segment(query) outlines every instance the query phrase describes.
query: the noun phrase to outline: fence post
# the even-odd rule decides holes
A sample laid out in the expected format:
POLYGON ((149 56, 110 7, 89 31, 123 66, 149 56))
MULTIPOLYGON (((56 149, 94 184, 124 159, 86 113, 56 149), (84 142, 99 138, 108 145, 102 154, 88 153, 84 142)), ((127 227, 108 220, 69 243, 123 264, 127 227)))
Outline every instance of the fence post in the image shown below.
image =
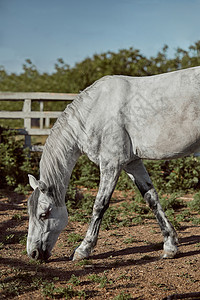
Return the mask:
MULTIPOLYGON (((43 112, 44 108, 44 102, 42 101, 40 101, 40 112, 43 112)), ((40 118, 40 129, 43 129, 43 118, 40 118)))
MULTIPOLYGON (((25 118, 24 119, 24 127, 27 133, 25 136, 25 147, 29 147, 30 149, 31 145, 31 135, 30 137, 29 132, 31 128, 31 118, 29 117, 25 118)), ((23 108, 23 112, 27 113, 30 112, 31 112, 31 99, 25 99, 24 102, 23 108)))
POLYGON ((45 119, 45 127, 48 128, 49 128, 50 124, 50 119, 51 118, 47 117, 45 119))

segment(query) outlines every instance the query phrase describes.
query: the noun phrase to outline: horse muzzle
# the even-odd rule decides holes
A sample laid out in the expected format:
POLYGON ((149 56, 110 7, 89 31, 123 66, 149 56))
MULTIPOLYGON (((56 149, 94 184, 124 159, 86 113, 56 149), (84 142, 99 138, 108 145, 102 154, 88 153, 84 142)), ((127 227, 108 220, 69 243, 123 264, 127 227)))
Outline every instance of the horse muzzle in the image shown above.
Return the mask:
POLYGON ((41 250, 37 249, 33 249, 28 255, 29 255, 29 257, 35 260, 42 260, 47 261, 48 259, 51 255, 52 254, 48 252, 50 251, 46 250, 44 251, 40 249, 41 250))

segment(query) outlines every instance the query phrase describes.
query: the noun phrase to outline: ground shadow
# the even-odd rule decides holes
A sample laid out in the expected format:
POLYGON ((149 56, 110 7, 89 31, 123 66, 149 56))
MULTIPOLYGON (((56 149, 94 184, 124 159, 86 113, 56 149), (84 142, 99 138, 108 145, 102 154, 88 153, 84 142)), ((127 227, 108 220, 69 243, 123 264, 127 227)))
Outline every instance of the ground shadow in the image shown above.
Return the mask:
MULTIPOLYGON (((26 262, 15 258, 5 258, 1 257, 1 265, 7 267, 7 266, 20 271, 17 276, 12 274, 2 280, 2 285, 11 284, 17 280, 23 286, 22 290, 18 291, 19 295, 25 294, 40 289, 34 282, 32 274, 33 274, 43 282, 54 282, 54 278, 57 277, 61 281, 68 281, 73 274, 79 278, 92 273, 98 274, 108 270, 129 266, 138 265, 145 265, 159 260, 161 258, 149 255, 148 254, 153 251, 158 251, 162 249, 162 243, 155 243, 147 245, 126 248, 116 251, 108 251, 108 252, 91 256, 87 266, 85 267, 80 266, 77 262, 72 262, 77 266, 76 269, 66 270, 57 268, 51 266, 51 263, 60 262, 68 263, 72 264, 68 257, 53 258, 49 260, 49 262, 40 264, 30 261, 26 262), (132 259, 127 256, 135 253, 146 254, 142 257, 138 259, 132 259), (103 260, 107 258, 112 258, 103 263, 103 260), (113 259, 119 257, 121 259, 113 259)), ((199 243, 200 235, 195 236, 191 236, 180 239, 181 246, 184 246, 199 243)), ((200 253, 200 249, 195 251, 191 251, 184 253, 180 253, 176 258, 192 256, 200 253)), ((11 297, 13 292, 9 293, 4 291, 0 294, 0 298, 11 297)), ((87 283, 88 288, 87 292, 90 299, 92 296, 92 291, 89 290, 91 282, 89 280, 87 283)))
MULTIPOLYGON (((59 281, 67 281, 71 278, 72 274, 79 278, 83 276, 88 275, 92 273, 98 274, 110 269, 140 264, 140 265, 149 263, 157 260, 157 258, 148 256, 147 260, 143 259, 126 259, 116 260, 109 261, 104 264, 96 261, 95 264, 91 259, 91 266, 90 261, 88 266, 81 267, 77 262, 72 262, 78 267, 75 269, 67 270, 51 267, 51 263, 59 262, 63 261, 64 262, 71 263, 68 257, 57 258, 49 260, 49 262, 40 264, 36 262, 26 262, 19 259, 13 258, 5 258, 1 257, 1 265, 6 267, 8 266, 19 272, 14 275, 8 276, 1 281, 2 285, 11 284, 9 285, 14 285, 16 280, 21 287, 22 284, 23 289, 18 291, 18 296, 29 292, 33 292, 41 288, 41 285, 39 286, 35 284, 34 278, 37 278, 41 283, 45 282, 53 283, 55 278, 59 278, 59 281), (34 276, 31 274, 35 274, 34 276)), ((0 293, 0 298, 10 297, 13 296, 12 291, 6 291, 0 293)), ((138 247, 141 251, 148 252, 148 245, 143 247, 138 247)), ((92 297, 92 291, 87 290, 87 295, 92 297)), ((93 282, 88 281, 88 286, 93 282)), ((126 252, 129 253, 131 248, 126 252)))
POLYGON ((151 244, 143 246, 137 246, 125 248, 117 251, 110 251, 103 253, 91 256, 91 259, 105 259, 110 257, 125 256, 132 254, 141 253, 145 253, 145 254, 149 252, 161 250, 162 248, 162 244, 160 243, 154 243, 156 244, 151 244))

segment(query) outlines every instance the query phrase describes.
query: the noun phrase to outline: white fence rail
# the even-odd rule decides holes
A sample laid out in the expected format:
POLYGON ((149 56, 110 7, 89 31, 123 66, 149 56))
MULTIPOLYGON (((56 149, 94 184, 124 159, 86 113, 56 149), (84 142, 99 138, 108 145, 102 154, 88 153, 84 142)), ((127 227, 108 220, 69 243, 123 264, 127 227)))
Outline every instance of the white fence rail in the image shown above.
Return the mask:
POLYGON ((23 106, 22 111, 8 111, 0 110, 0 115, 0 119, 24 119, 24 128, 18 129, 19 133, 25 135, 25 146, 34 149, 31 145, 31 135, 49 135, 50 131, 50 119, 54 119, 58 118, 62 111, 44 111, 44 102, 47 101, 73 101, 73 100, 77 94, 53 93, 43 93, 39 92, 31 93, 20 93, 0 92, 0 108, 1 110, 1 101, 23 101, 23 106), (31 128, 31 119, 36 119, 34 118, 39 118, 40 122, 39 128, 31 128), (32 111, 32 101, 39 101, 40 105, 40 111, 32 111))

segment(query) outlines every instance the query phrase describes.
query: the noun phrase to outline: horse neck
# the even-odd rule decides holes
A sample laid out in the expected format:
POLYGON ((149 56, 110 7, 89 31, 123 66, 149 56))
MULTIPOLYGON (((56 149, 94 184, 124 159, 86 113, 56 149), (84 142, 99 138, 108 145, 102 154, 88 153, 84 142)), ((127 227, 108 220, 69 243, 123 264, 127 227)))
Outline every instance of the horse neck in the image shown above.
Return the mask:
POLYGON ((60 206, 64 205, 65 201, 65 197, 66 191, 68 186, 72 171, 80 154, 80 151, 75 141, 71 136, 70 132, 67 132, 66 128, 57 130, 58 125, 52 132, 48 138, 46 142, 40 163, 40 180, 44 181, 48 185, 46 186, 52 187, 53 193, 53 197, 57 205, 60 206))

